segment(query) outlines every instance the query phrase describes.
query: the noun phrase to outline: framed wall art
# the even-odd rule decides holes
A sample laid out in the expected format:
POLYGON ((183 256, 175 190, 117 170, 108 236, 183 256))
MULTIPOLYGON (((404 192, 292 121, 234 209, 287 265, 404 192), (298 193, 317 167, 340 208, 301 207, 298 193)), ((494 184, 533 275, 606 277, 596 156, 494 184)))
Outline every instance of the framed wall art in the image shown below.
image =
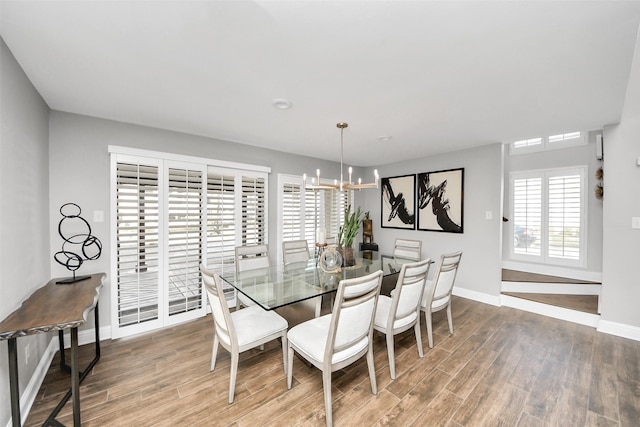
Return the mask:
POLYGON ((382 178, 381 217, 381 227, 388 228, 415 229, 415 174, 409 175, 386 178, 382 178))
POLYGON ((464 168, 422 173, 417 174, 417 230, 463 233, 463 204, 464 168))

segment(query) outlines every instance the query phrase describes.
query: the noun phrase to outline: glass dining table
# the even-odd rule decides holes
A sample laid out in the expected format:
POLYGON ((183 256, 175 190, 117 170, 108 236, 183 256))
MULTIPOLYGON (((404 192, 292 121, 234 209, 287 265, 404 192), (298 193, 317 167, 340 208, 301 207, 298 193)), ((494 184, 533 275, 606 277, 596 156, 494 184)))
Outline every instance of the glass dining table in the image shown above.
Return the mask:
POLYGON ((304 262, 273 266, 249 270, 239 273, 234 272, 226 273, 221 276, 223 280, 266 310, 273 310, 320 296, 335 293, 341 280, 364 276, 379 270, 383 270, 383 276, 389 276, 399 273, 402 265, 406 263, 414 262, 413 260, 384 255, 374 251, 358 254, 355 265, 351 267, 343 267, 332 273, 328 273, 322 270, 315 258, 304 262))

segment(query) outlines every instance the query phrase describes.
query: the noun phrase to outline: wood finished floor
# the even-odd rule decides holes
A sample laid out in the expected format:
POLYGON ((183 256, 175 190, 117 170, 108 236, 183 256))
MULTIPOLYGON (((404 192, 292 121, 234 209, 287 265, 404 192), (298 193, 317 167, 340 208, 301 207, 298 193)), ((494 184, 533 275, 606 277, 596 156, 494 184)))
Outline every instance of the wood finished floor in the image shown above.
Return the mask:
MULTIPOLYGON (((503 307, 499 308, 456 297, 453 304, 455 334, 449 337, 444 312, 434 315, 435 347, 428 349, 424 322, 422 318, 424 358, 418 357, 412 330, 396 337, 396 380, 390 380, 384 337, 377 333, 374 344, 378 394, 371 394, 365 359, 333 374, 333 412, 335 426, 406 425, 427 426, 638 426, 640 419, 640 343, 597 332, 592 328, 503 307)), ((103 342, 101 359, 81 386, 82 423, 86 426, 240 426, 283 425, 320 426, 325 425, 321 372, 295 359, 293 388, 288 391, 278 342, 266 344, 264 351, 252 350, 241 354, 234 403, 228 405, 229 355, 220 348, 215 372, 209 372, 212 331, 212 319, 208 316, 197 321, 141 336, 103 342)), ((66 375, 60 373, 56 356, 24 425, 41 425, 69 383, 66 375)), ((67 425, 72 425, 71 406, 67 404, 58 420, 67 425)), ((82 346, 80 355, 85 363, 91 358, 92 346, 82 346)))

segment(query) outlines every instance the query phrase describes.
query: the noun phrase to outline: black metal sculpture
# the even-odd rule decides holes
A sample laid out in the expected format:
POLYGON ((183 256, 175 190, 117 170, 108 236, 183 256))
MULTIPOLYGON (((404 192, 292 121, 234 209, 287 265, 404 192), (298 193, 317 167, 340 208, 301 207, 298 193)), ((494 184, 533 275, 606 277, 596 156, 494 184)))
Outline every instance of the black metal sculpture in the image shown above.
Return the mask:
POLYGON ((99 239, 92 235, 92 231, 88 222, 80 216, 81 212, 81 208, 77 205, 73 203, 66 203, 60 207, 60 212, 63 217, 60 221, 58 227, 58 233, 64 241, 62 245, 62 250, 54 254, 55 261, 62 265, 73 273, 73 277, 55 282, 59 284, 69 284, 90 278, 92 276, 78 276, 77 278, 75 273, 86 260, 95 260, 100 257, 102 249, 102 245, 99 239))

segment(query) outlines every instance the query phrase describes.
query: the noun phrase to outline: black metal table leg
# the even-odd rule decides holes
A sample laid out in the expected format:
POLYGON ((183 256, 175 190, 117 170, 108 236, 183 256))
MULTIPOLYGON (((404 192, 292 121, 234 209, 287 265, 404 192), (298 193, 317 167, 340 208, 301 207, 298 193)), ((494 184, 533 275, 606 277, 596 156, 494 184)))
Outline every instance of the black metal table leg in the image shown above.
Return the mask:
POLYGON ((78 358, 78 328, 76 327, 71 329, 71 387, 73 403, 73 411, 74 427, 81 427, 80 414, 80 404, 79 387, 80 383, 79 379, 78 358))
POLYGON ((12 338, 8 340, 8 348, 10 387, 12 423, 13 427, 21 427, 20 401, 17 353, 17 347, 16 338, 12 338))

